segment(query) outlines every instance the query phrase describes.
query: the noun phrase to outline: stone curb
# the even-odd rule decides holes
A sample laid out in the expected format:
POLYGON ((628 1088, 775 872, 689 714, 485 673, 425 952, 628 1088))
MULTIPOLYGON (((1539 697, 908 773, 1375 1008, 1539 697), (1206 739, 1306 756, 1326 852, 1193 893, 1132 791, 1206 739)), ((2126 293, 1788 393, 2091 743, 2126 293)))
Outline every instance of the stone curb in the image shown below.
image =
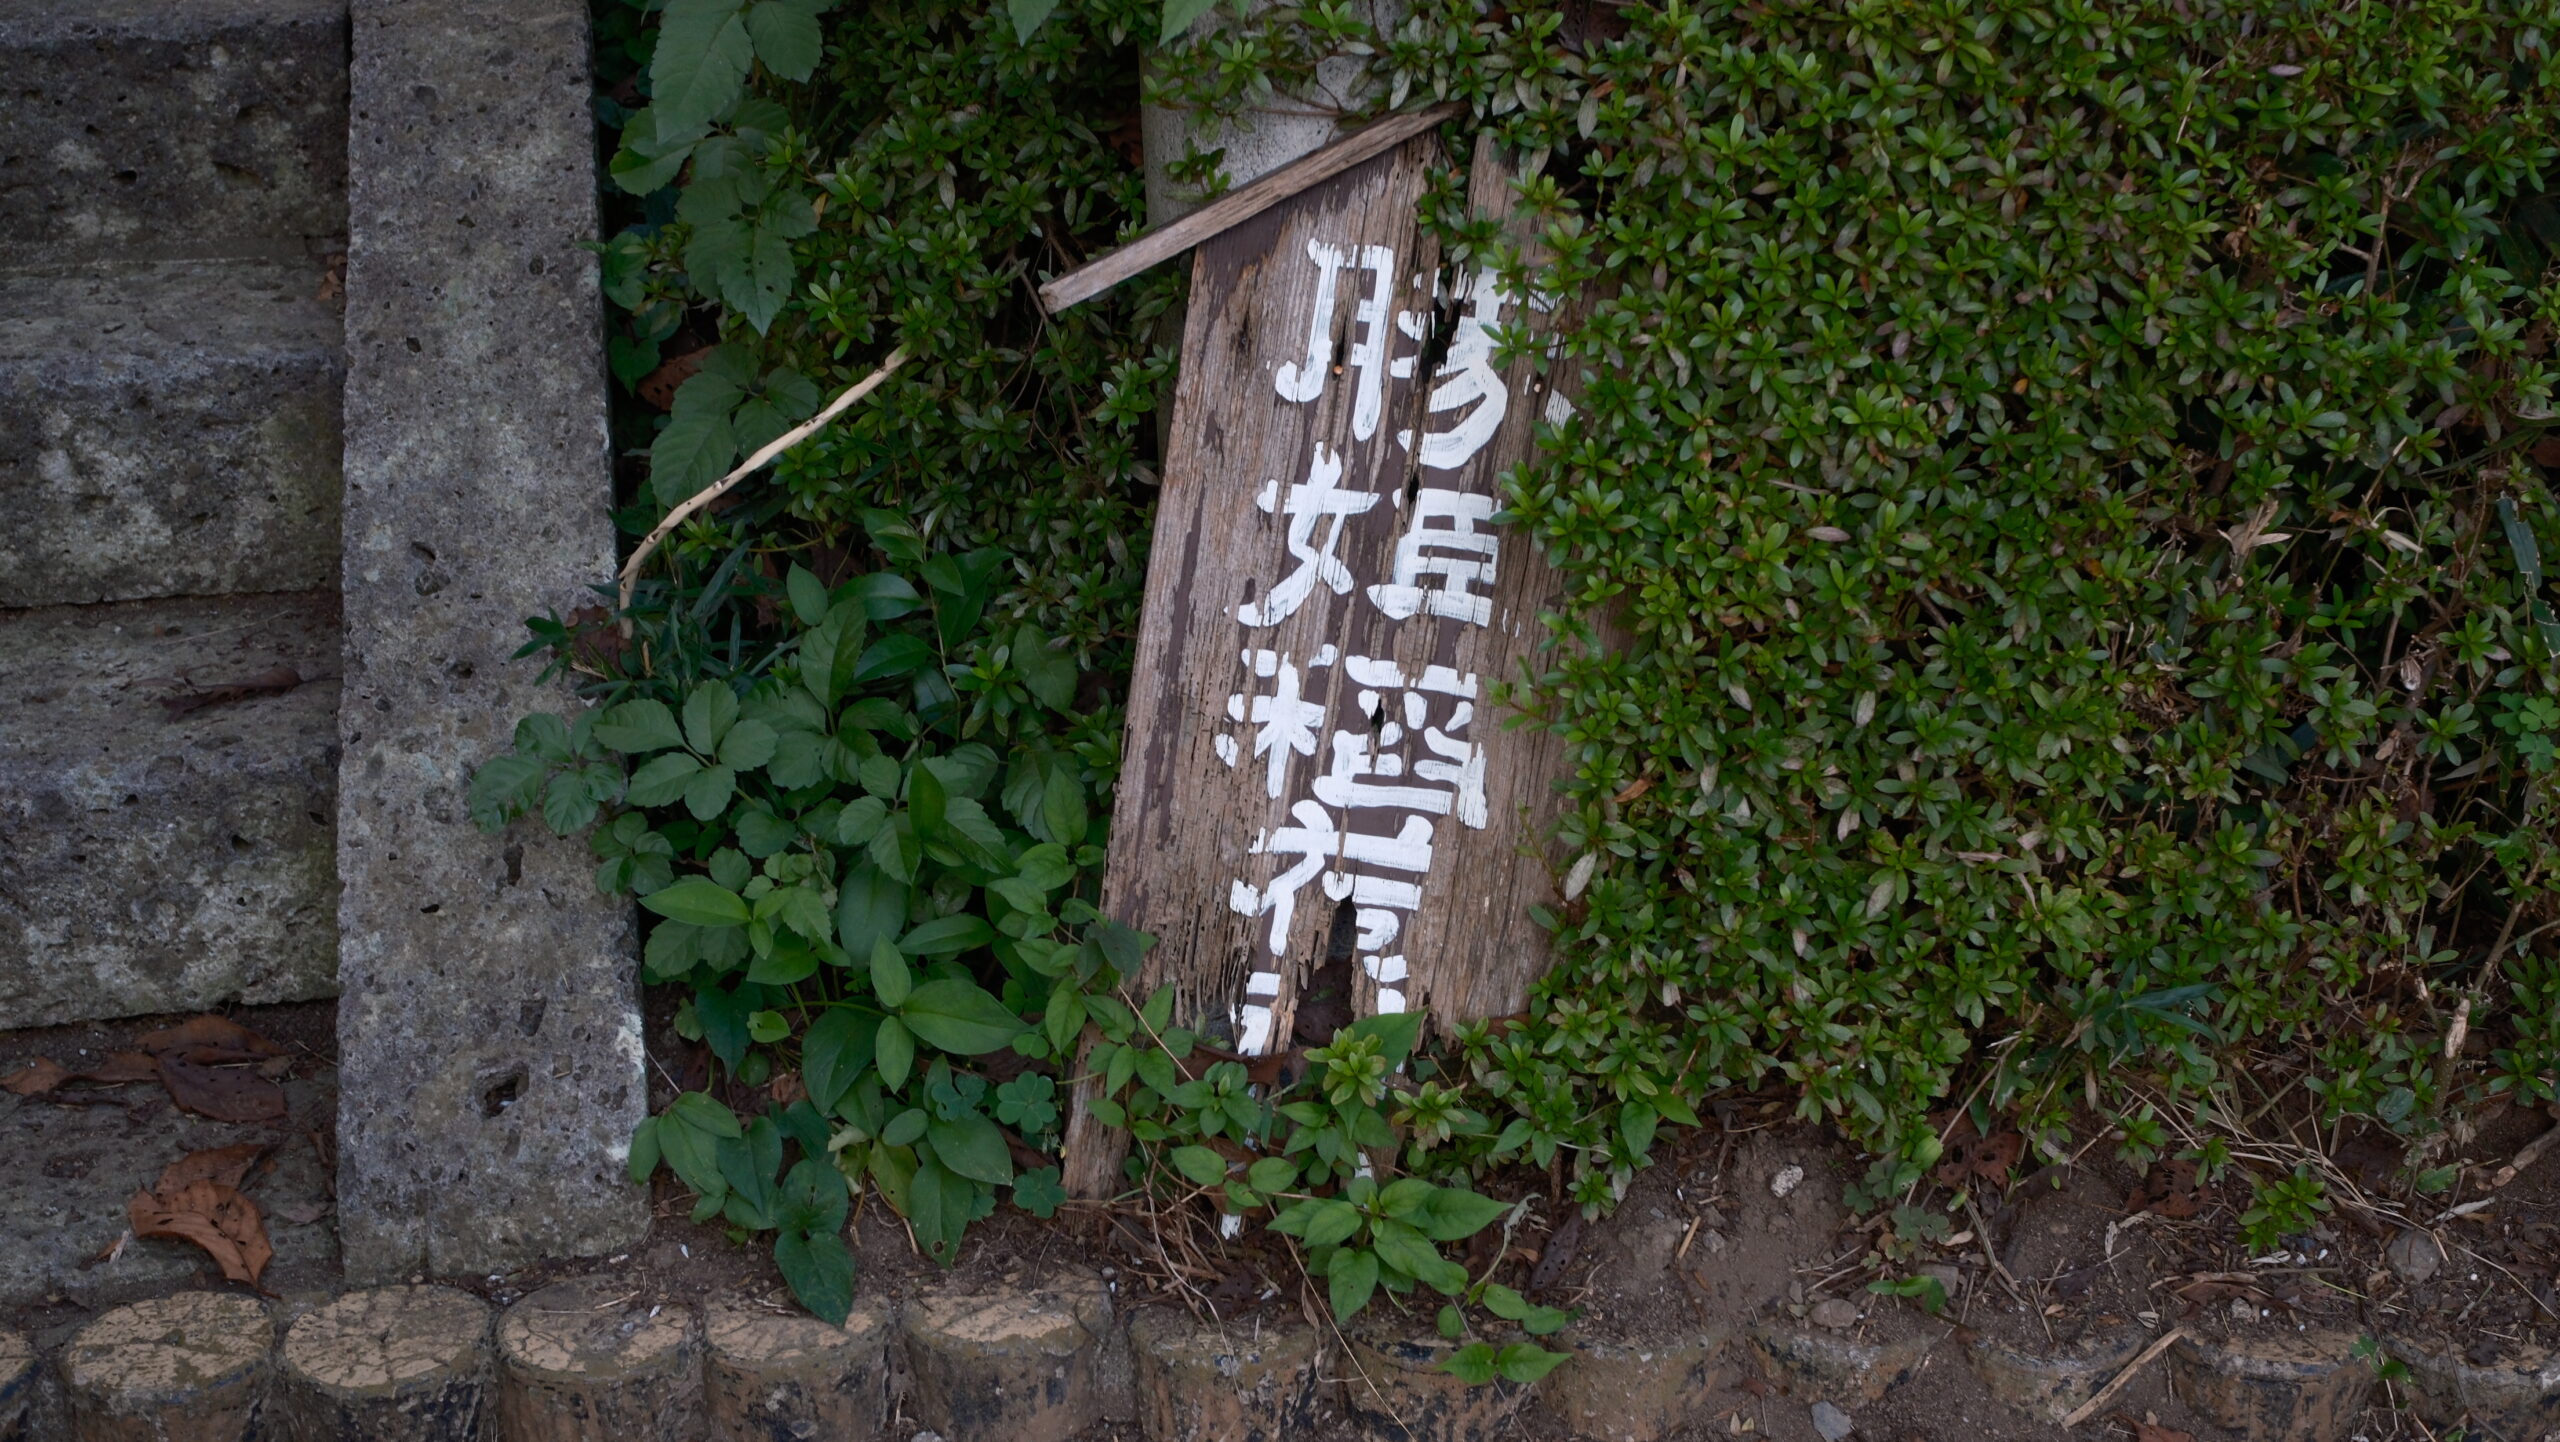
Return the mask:
POLYGON ((2419 1419, 2440 1432, 2458 1426, 2476 1429, 2499 1442, 2534 1442, 2560 1426, 2560 1357, 2542 1349, 2510 1349, 2519 1354, 2487 1365, 2472 1362, 2450 1347, 2404 1336, 2392 1336, 2386 1344, 2389 1355, 2405 1367, 2410 1406, 2419 1419))
MULTIPOLYGON (((1537 1386, 1467 1387, 1438 1369, 1455 1344, 1373 1317, 1336 1349, 1334 1332, 1271 1319, 1221 1326, 1164 1306, 1124 1313, 1101 1280, 1078 1273, 1039 1287, 933 1290, 905 1304, 866 1296, 840 1329, 767 1299, 650 1304, 610 1274, 563 1282, 528 1295, 501 1313, 463 1292, 428 1286, 376 1288, 280 1314, 247 1294, 193 1291, 116 1308, 87 1323, 48 1364, 26 1339, 0 1331, 0 1442, 73 1434, 88 1442, 178 1437, 200 1442, 557 1442, 647 1437, 672 1442, 773 1442, 816 1437, 898 1442, 928 1430, 951 1442, 1066 1442, 1104 1419, 1130 1423, 1147 1442, 1282 1442, 1344 1420, 1367 1442, 1470 1442, 1508 1436, 1650 1442, 1710 1429, 1747 1357, 1803 1401, 1846 1408, 1874 1401, 1915 1372, 1939 1339, 1931 1329, 1880 1342, 1767 1316, 1732 1337, 1704 1328, 1642 1343, 1564 1333, 1549 1343, 1573 1355, 1537 1386)), ((2365 1405, 2377 1376, 2350 1332, 2220 1340, 2183 1337, 2162 1360, 2184 1404, 2246 1442, 2337 1442, 2365 1405)), ((2500 1442, 2538 1438, 2560 1420, 2560 1358, 2538 1351, 2483 1364, 2405 1336, 2388 1345, 2408 1370, 2409 1406, 2434 1428, 2467 1425, 2500 1442)), ((2086 1400, 2150 1340, 2147 1329, 2127 1325, 2035 1353, 1958 1332, 1956 1352, 2002 1403, 2048 1424, 2086 1400)))
POLYGON ((2194 1411, 2249 1442, 2326 1442, 2344 1436, 2369 1395, 2376 1375, 2373 1368, 2355 1355, 2357 1335, 2343 1332, 2315 1332, 2300 1335, 2221 1339, 2183 1337, 2169 1349, 2170 1379, 2177 1397, 2194 1411))

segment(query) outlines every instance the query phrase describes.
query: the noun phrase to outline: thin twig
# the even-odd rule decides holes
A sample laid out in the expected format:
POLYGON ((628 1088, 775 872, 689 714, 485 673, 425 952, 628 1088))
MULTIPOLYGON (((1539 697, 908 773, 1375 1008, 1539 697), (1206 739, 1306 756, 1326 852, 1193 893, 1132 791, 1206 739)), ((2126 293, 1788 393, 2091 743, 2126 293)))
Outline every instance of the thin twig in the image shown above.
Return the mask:
POLYGON ((2147 1365, 2187 1333, 2183 1326, 2169 1330, 2151 1343, 2093 1397, 2065 1417, 2061 1425, 2066 1429, 2076 1426, 2092 1417, 2121 1390, 2147 1365))
POLYGON ((850 405, 868 395, 904 363, 908 355, 903 347, 895 348, 875 371, 844 391, 808 421, 765 444, 723 478, 676 506, 641 542, 623 568, 620 576, 619 609, 623 614, 622 631, 627 640, 633 631, 628 616, 639 572, 655 549, 681 524, 773 458, 816 433, 850 405))

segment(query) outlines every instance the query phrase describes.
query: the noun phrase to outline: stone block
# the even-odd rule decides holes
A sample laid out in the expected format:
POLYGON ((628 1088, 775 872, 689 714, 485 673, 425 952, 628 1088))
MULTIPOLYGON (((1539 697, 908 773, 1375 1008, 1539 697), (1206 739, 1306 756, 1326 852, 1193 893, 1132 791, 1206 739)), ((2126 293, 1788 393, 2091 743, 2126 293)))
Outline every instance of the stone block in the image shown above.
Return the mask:
POLYGON ((2152 1335, 2139 1325, 2130 1324, 2094 1330, 2078 1338, 2049 1347, 2018 1348, 1976 1333, 1961 1334, 1960 1342, 1966 1361, 1994 1398, 2056 1425, 2105 1386, 2149 1343, 2152 1335))
POLYGON ((323 996, 332 990, 335 950, 332 865, 338 652, 335 597, 301 593, 0 612, 0 819, 0 1028, 323 996), (160 700, 251 680, 285 665, 309 680, 279 694, 246 695, 172 716, 160 700))
POLYGON ((520 1299, 504 1314, 497 1329, 501 1374, 499 1435, 512 1442, 703 1442, 700 1330, 690 1307, 648 1302, 620 1279, 602 1275, 555 1284, 520 1299))
POLYGON ((1765 1369, 1802 1395, 1843 1403, 1877 1401, 1889 1389, 1914 1374, 1938 1337, 1924 1332, 1896 1338, 1871 1340, 1778 1317, 1755 1322, 1745 1330, 1749 1344, 1765 1369))
POLYGON ((2543 1347, 2481 1338, 2492 1360, 2474 1361, 2445 1337, 2394 1336, 2389 1343, 2390 1355, 2408 1369, 2405 1384, 2414 1413, 2441 1434, 2460 1427, 2498 1442, 2537 1442, 2560 1428, 2560 1356, 2543 1347))
POLYGON ((345 0, 193 0, 183 5, 134 0, 0 0, 0 73, 8 76, 9 104, 0 107, 0 252, 20 258, 101 252, 205 254, 275 239, 334 236, 344 229, 347 77, 345 0))
POLYGON ((0 1310, 60 1292, 127 1294, 179 1286, 214 1273, 204 1250, 176 1239, 134 1239, 103 1261, 130 1225, 125 1204, 134 1193, 152 1185, 168 1164, 192 1152, 247 1142, 279 1143, 268 1168, 255 1173, 244 1191, 261 1209, 275 1254, 266 1282, 332 1268, 337 1248, 326 1212, 329 1175, 304 1132, 325 1126, 335 1104, 334 1077, 287 1080, 287 1117, 280 1126, 222 1124, 159 1103, 157 1082, 126 1089, 127 1106, 68 1106, 0 1093, 0 1156, 29 1159, 21 1168, 0 1168, 0 1310))
POLYGON ((2175 1395, 2189 1407, 2246 1442, 2336 1442, 2347 1435, 2376 1379, 2373 1367, 2354 1357, 2357 1335, 2342 1331, 2216 1339, 2186 1336, 2169 1348, 2170 1377, 2175 1395))
POLYGON ((1140 1312, 1129 1328, 1140 1431, 1149 1442, 1185 1442, 1214 1437, 1229 1442, 1284 1442, 1314 1432, 1330 1409, 1339 1387, 1329 1373, 1326 1345, 1313 1329, 1296 1320, 1211 1325, 1169 1308, 1140 1312))
POLYGON ((891 1309, 876 1296, 858 1300, 841 1327, 801 1312, 738 1300, 713 1301, 707 1308, 704 1377, 705 1406, 710 1435, 722 1442, 792 1442, 809 1437, 838 1442, 871 1442, 885 1435, 890 1367, 888 1343, 893 1331, 891 1309))
POLYGON ((576 704, 533 663, 513 661, 527 615, 574 610, 615 567, 599 283, 591 242, 597 222, 587 7, 579 0, 358 0, 353 7, 343 583, 348 633, 338 839, 342 1091, 339 1192, 346 1267, 355 1280, 508 1270, 544 1257, 611 1253, 645 1231, 646 1195, 623 1175, 630 1134, 645 1112, 632 905, 597 893, 585 838, 554 838, 537 821, 495 838, 472 829, 464 803, 472 769, 505 746, 519 716, 576 704))
POLYGON ((1731 1381, 1737 1369, 1724 1355, 1729 1334, 1720 1330, 1703 1330, 1641 1343, 1568 1333, 1542 1344, 1573 1353, 1537 1387, 1538 1403, 1570 1435, 1612 1442, 1652 1442, 1708 1424, 1714 1393, 1731 1381))
POLYGON ((1525 1406, 1531 1389, 1503 1379, 1473 1386, 1441 1369, 1461 1344, 1427 1332, 1408 1332, 1381 1320, 1364 1319, 1347 1334, 1348 1354, 1343 1387, 1344 1405, 1361 1435, 1379 1442, 1493 1442, 1494 1438, 1519 1435, 1517 1415, 1525 1406))
POLYGON ((254 1428, 269 1382, 274 1325, 264 1304, 254 1298, 230 1293, 188 1292, 127 1305, 107 1312, 75 1334, 60 1360, 76 1442, 245 1442, 254 1428))
POLYGON ((24 1435, 24 1425, 32 1405, 35 1382, 38 1373, 35 1353, 27 1338, 15 1332, 0 1329, 0 1442, 10 1442, 24 1435))
POLYGON ((1101 1376, 1111 1317, 1109 1298, 1099 1282, 1080 1278, 1067 1285, 1040 1290, 952 1291, 930 1294, 910 1304, 901 1323, 911 1386, 905 1404, 912 1415, 951 1442, 1064 1442, 1103 1417, 1101 1376))
POLYGON ((322 270, 314 261, 236 260, 121 263, 0 272, 0 505, 14 522, 0 533, 0 609, 198 594, 335 589, 339 535, 341 327, 334 306, 316 296, 322 270))
POLYGON ((284 1336, 266 1428, 282 1442, 497 1442, 497 1384, 489 1305, 464 1292, 436 1286, 400 1286, 347 1293, 295 1319, 284 1336))

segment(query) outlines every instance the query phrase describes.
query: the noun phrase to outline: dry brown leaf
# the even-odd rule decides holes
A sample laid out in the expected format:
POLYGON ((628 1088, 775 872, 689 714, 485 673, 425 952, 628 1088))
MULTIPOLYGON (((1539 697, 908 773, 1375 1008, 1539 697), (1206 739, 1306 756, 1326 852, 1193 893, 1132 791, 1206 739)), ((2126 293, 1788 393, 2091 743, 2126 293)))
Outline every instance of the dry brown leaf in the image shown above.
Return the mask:
POLYGON ((208 1014, 197 1016, 175 1026, 154 1031, 137 1039, 136 1046, 144 1052, 156 1053, 203 1048, 215 1048, 259 1058, 285 1055, 286 1049, 238 1024, 218 1016, 208 1014))
POLYGON ((136 1236, 170 1238, 192 1242, 212 1257, 227 1279, 255 1284, 274 1254, 257 1206, 231 1187, 211 1180, 197 1180, 171 1193, 139 1191, 128 1202, 128 1215, 136 1236))
POLYGON ((669 358, 635 385, 635 392, 643 402, 661 411, 671 410, 676 390, 699 371, 708 354, 706 347, 669 358))
POLYGON ((0 1088, 21 1096, 32 1096, 50 1092, 72 1077, 72 1073, 47 1058, 37 1057, 6 1077, 0 1077, 0 1088))
POLYGON ((208 1180, 236 1189, 241 1185, 248 1172, 272 1147, 268 1143, 243 1143, 229 1146, 195 1151, 167 1166, 152 1190, 163 1195, 174 1194, 195 1181, 208 1180))
POLYGON ((287 1113, 287 1097, 281 1085, 244 1069, 220 1069, 195 1062, 175 1054, 164 1054, 158 1058, 159 1075, 179 1108, 220 1121, 245 1123, 281 1120, 287 1113))
POLYGON ((1646 794, 1654 784, 1654 778, 1649 775, 1639 778, 1615 794, 1612 800, 1621 805, 1630 803, 1646 794))
POLYGON ((102 1063, 77 1073, 79 1079, 109 1085, 158 1080, 158 1070, 155 1060, 145 1053, 134 1051, 111 1052, 102 1063))
POLYGON ((2194 1442, 2193 1433, 2167 1428, 2147 1420, 2137 1420, 2134 1424, 2135 1442, 2194 1442))
POLYGON ((2210 1199, 2210 1187, 2198 1183, 2196 1165, 2192 1160, 2171 1158, 2155 1163, 2128 1197, 2127 1210, 2133 1213, 2149 1211, 2171 1221, 2196 1217, 2210 1199))
POLYGON ((290 692, 307 679, 290 665, 278 665, 239 682, 183 690, 161 698, 160 703, 169 718, 176 718, 207 707, 290 692))
POLYGON ((2024 1152, 2024 1136, 2013 1130, 2003 1130, 1986 1138, 1977 1133, 1969 1116, 1959 1115, 1947 1132, 1942 1159, 1934 1171, 1935 1180, 1948 1187, 1974 1187, 1977 1183, 1994 1187, 2006 1187, 2010 1173, 2024 1152))

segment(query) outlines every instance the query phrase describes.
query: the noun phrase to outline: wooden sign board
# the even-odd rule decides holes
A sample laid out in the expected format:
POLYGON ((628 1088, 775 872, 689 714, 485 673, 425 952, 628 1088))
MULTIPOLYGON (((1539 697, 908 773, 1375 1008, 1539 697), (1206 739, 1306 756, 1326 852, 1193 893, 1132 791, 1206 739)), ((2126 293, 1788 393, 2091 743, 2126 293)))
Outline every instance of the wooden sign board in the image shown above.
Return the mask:
MULTIPOLYGON (((1497 478, 1527 457, 1538 420, 1566 409, 1529 354, 1498 370, 1489 325, 1549 330, 1552 302, 1504 294, 1490 274, 1447 278, 1418 214, 1439 143, 1424 134, 1228 229, 1197 249, 1103 894, 1106 913, 1157 937, 1134 990, 1173 985, 1177 1019, 1247 1056, 1290 1049, 1302 1001, 1340 925, 1353 936, 1349 1005, 1316 1029, 1372 1013, 1427 1010, 1435 1027, 1517 1011, 1549 958, 1547 938, 1526 913, 1554 887, 1539 846, 1552 815, 1563 744, 1540 728, 1502 728, 1491 687, 1519 677, 1559 585, 1524 537, 1496 527, 1497 478)), ((1069 1185, 1088 1195, 1114 1188, 1120 1146, 1079 1108, 1068 1146, 1069 1185)), ((1481 215, 1511 211, 1511 175, 1484 146, 1470 174, 1470 202, 1481 215)))

